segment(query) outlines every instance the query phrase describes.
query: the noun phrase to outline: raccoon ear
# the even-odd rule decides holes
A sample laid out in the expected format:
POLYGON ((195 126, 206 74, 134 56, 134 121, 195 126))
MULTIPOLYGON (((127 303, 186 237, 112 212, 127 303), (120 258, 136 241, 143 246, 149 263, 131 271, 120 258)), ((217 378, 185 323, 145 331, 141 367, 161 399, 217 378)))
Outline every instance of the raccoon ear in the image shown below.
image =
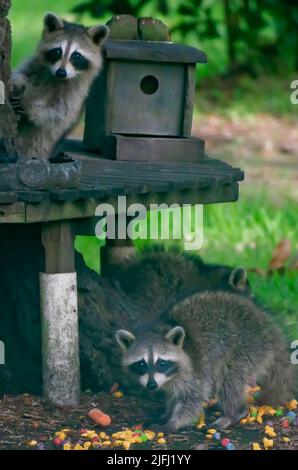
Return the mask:
POLYGON ((44 18, 44 30, 47 32, 53 32, 57 30, 63 29, 63 21, 53 13, 47 13, 44 18))
POLYGON ((136 339, 134 335, 130 332, 126 330, 117 330, 116 335, 116 339, 123 351, 127 351, 136 339))
POLYGON ((182 347, 183 345, 184 340, 185 336, 185 331, 181 326, 177 326, 173 328, 165 335, 165 340, 174 344, 175 345, 182 347))
POLYGON ((98 25, 96 26, 90 27, 87 31, 89 35, 95 44, 99 46, 104 43, 108 36, 110 31, 108 27, 105 25, 98 25))
POLYGON ((234 289, 243 290, 246 286, 247 288, 247 272, 245 268, 241 267, 236 267, 238 268, 233 269, 229 277, 229 283, 234 289))

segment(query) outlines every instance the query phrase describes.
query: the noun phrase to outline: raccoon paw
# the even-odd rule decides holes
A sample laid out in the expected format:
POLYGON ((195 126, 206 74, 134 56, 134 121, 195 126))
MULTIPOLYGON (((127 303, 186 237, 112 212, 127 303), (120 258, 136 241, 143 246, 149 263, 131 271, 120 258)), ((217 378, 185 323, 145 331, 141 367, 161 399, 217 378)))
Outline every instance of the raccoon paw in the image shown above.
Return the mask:
POLYGON ((232 416, 222 416, 216 420, 210 426, 220 430, 223 430, 231 426, 238 424, 241 419, 247 416, 248 412, 246 408, 244 409, 240 409, 242 410, 238 413, 232 416))
POLYGON ((161 432, 165 434, 169 434, 174 432, 178 430, 169 424, 165 424, 153 423, 148 425, 148 429, 152 430, 152 431, 157 433, 161 432))

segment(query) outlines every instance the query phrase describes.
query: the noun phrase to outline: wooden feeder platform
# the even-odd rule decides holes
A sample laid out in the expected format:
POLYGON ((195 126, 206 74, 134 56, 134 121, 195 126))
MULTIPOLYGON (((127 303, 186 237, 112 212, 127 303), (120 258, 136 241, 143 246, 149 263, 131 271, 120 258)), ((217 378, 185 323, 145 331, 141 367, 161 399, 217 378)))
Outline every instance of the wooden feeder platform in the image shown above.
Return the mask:
MULTIPOLYGON (((199 159, 197 163, 183 162, 168 162, 164 163, 111 160, 105 159, 97 153, 88 151, 80 141, 66 141, 64 150, 75 159, 83 161, 81 183, 77 189, 45 191, 0 191, 0 266, 9 266, 11 277, 16 284, 31 262, 32 257, 39 262, 39 271, 36 275, 36 288, 40 294, 41 302, 41 318, 44 396, 56 405, 76 405, 79 401, 80 379, 76 275, 74 241, 76 235, 95 235, 95 226, 99 219, 94 214, 99 203, 108 203, 112 205, 116 215, 120 214, 118 207, 118 196, 127 196, 126 207, 133 203, 142 203, 148 210, 151 204, 206 204, 236 201, 238 197, 238 187, 244 176, 242 171, 218 160, 206 157, 199 159)), ((102 253, 102 264, 103 268, 115 258, 125 259, 127 251, 132 249, 132 241, 127 240, 107 240, 102 253)), ((8 319, 18 314, 18 304, 22 303, 23 299, 16 297, 8 299, 9 303, 8 311, 3 313, 8 319)), ((0 285, 0 295, 5 297, 7 280, 4 271, 0 285)))
POLYGON ((12 223, 23 224, 86 218, 94 217, 96 206, 102 202, 109 202, 117 208, 117 196, 127 196, 127 204, 138 201, 148 207, 152 203, 206 204, 235 201, 238 197, 238 183, 243 180, 244 174, 240 169, 232 167, 222 161, 206 157, 197 163, 158 163, 117 161, 98 158, 98 154, 88 152, 80 141, 66 141, 65 148, 70 156, 83 161, 82 179, 79 188, 72 190, 37 191, 33 190, 0 192, 0 223, 12 223))

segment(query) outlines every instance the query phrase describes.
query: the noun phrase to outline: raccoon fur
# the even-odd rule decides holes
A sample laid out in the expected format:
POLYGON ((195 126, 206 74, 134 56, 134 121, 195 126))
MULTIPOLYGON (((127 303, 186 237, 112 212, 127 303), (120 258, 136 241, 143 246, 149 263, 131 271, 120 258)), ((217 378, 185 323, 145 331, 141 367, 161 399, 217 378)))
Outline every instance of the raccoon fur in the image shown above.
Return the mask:
POLYGON ((237 423, 248 413, 244 386, 253 379, 262 387, 262 403, 274 406, 292 398, 293 371, 285 341, 279 331, 272 323, 269 317, 251 300, 245 297, 226 292, 204 292, 192 296, 180 302, 160 318, 160 324, 149 330, 147 326, 142 333, 136 331, 118 330, 115 336, 123 352, 122 365, 133 374, 141 385, 151 390, 164 390, 166 394, 167 411, 165 415, 164 431, 171 432, 191 424, 203 410, 203 404, 216 396, 223 414, 213 425, 220 429, 224 429, 237 423))
POLYGON ((15 90, 19 90, 19 94, 14 92, 15 97, 13 103, 16 113, 20 115, 17 135, 12 142, 6 142, 6 147, 13 148, 18 157, 49 159, 55 157, 55 151, 59 142, 74 126, 77 122, 92 82, 102 67, 101 47, 108 35, 109 29, 103 25, 94 26, 89 28, 76 24, 69 23, 59 18, 51 12, 44 17, 44 29, 41 40, 34 56, 23 64, 18 70, 13 73, 12 83, 15 90))
POLYGON ((210 290, 215 291, 219 290, 228 291, 247 296, 252 296, 252 291, 247 278, 247 271, 241 267, 232 268, 227 266, 205 263, 199 256, 180 251, 174 247, 166 251, 162 246, 157 245, 145 251, 138 257, 133 257, 118 265, 111 265, 108 276, 120 283, 122 289, 137 303, 146 306, 150 305, 151 312, 160 312, 177 301, 195 293, 210 290))

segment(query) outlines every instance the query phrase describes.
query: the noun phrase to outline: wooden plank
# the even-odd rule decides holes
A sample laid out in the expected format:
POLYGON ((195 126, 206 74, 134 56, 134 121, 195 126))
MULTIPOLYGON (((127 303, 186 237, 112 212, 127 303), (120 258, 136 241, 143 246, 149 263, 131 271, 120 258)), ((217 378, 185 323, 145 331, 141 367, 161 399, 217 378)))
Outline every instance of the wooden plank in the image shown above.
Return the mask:
POLYGON ((116 159, 124 161, 136 161, 147 162, 153 161, 165 163, 168 162, 192 162, 196 163, 204 158, 204 141, 196 138, 186 138, 146 137, 128 136, 122 135, 116 135, 116 159))
POLYGON ((78 189, 66 189, 60 190, 56 189, 58 190, 52 190, 50 193, 50 199, 54 201, 73 201, 79 199, 80 195, 80 190, 78 189))
POLYGON ((127 40, 123 41, 119 40, 107 40, 103 48, 106 59, 121 59, 145 62, 147 61, 154 62, 188 63, 207 63, 207 57, 205 53, 195 48, 183 45, 166 42, 148 41, 141 41, 127 40))
POLYGON ((25 204, 21 202, 17 202, 13 204, 1 205, 0 208, 0 224, 7 223, 25 223, 25 204))
MULTIPOLYGON (((147 209, 151 203, 158 204, 164 203, 169 204, 175 203, 182 204, 194 204, 196 203, 205 204, 236 201, 238 197, 238 183, 225 184, 226 185, 209 188, 192 189, 188 189, 181 191, 163 192, 165 193, 155 192, 137 195, 129 195, 126 200, 126 205, 137 203, 144 204, 147 209)), ((118 199, 116 195, 102 199, 94 199, 82 200, 71 202, 59 202, 51 201, 37 205, 29 204, 26 209, 26 223, 30 223, 59 220, 79 219, 84 218, 93 217, 97 206, 102 203, 106 203, 110 204, 115 208, 115 212, 118 213, 118 199)))
POLYGON ((0 204, 8 204, 15 203, 17 200, 17 196, 15 192, 8 192, 10 191, 4 192, 6 191, 1 191, 0 194, 0 204))
POLYGON ((44 191, 30 191, 24 190, 26 191, 18 191, 17 194, 18 200, 27 203, 38 203, 46 201, 49 199, 49 193, 44 191))

